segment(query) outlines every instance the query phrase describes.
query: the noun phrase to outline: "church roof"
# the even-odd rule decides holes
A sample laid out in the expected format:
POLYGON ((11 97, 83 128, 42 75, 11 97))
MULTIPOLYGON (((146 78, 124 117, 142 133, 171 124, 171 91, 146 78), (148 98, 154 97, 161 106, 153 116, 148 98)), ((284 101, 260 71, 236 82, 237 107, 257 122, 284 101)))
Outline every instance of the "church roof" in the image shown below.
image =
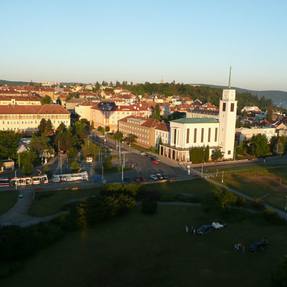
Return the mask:
POLYGON ((207 123, 218 123, 218 119, 214 118, 181 118, 179 119, 178 119, 171 121, 175 123, 190 124, 207 123))

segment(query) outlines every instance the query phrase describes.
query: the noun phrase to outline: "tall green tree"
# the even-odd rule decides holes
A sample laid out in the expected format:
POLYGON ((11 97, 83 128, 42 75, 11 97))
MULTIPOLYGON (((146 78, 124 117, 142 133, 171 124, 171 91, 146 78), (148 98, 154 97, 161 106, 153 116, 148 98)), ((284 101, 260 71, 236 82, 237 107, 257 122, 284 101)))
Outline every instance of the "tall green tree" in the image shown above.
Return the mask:
POLYGON ((12 131, 0 131, 0 159, 6 159, 10 158, 15 160, 16 158, 17 160, 17 149, 20 141, 21 135, 12 131))
POLYGON ((40 99, 42 100, 40 100, 42 105, 47 104, 52 104, 53 103, 51 97, 47 95, 45 95, 45 96, 40 99))
POLYGON ((161 116, 160 115, 160 108, 159 104, 156 104, 152 111, 151 118, 158 120, 160 120, 161 116))
POLYGON ((250 141, 249 148, 249 153, 257 157, 264 157, 270 154, 270 149, 266 135, 259 134, 254 136, 253 136, 250 141))

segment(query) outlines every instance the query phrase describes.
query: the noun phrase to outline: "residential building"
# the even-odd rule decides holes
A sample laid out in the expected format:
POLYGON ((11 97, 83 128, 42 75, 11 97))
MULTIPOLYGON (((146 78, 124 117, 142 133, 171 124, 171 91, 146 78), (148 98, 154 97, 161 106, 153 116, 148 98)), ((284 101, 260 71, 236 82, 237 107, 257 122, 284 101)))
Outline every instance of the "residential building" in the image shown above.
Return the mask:
POLYGON ((148 118, 151 114, 151 110, 146 104, 124 105, 117 105, 113 102, 100 102, 95 106, 91 108, 91 120, 95 129, 100 126, 105 127, 109 127, 111 131, 116 131, 118 128, 118 121, 129 116, 132 116, 148 118))
POLYGON ((261 134, 266 136, 269 142, 270 142, 271 138, 277 135, 276 132, 276 128, 270 127, 254 127, 248 128, 240 127, 242 128, 237 128, 236 131, 237 138, 239 143, 243 142, 245 140, 249 140, 254 136, 261 134))
POLYGON ((130 116, 123 119, 119 120, 118 125, 118 130, 123 133, 124 136, 131 134, 135 135, 138 138, 136 140, 137 144, 146 148, 155 147, 160 143, 158 142, 167 143, 168 141, 168 137, 169 135, 167 125, 159 121, 154 119, 139 117, 130 116))
POLYGON ((35 94, 12 94, 12 95, 4 93, 0 93, 0 105, 41 105, 41 98, 39 95, 35 94))
POLYGON ((55 129, 63 122, 67 127, 70 126, 70 113, 63 107, 59 105, 47 104, 45 105, 30 105, 24 106, 18 105, 0 106, 0 130, 10 130, 18 132, 33 132, 37 130, 40 123, 42 119, 51 120, 52 124, 55 129))

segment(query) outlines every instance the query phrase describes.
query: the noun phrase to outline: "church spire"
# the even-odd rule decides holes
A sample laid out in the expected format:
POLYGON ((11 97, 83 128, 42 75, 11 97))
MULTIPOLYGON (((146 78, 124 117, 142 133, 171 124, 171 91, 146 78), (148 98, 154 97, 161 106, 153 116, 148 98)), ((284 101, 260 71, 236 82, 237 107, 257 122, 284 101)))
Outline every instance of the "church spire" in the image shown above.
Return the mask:
POLYGON ((231 78, 232 70, 232 66, 230 66, 229 73, 229 79, 228 84, 228 88, 231 89, 231 78))

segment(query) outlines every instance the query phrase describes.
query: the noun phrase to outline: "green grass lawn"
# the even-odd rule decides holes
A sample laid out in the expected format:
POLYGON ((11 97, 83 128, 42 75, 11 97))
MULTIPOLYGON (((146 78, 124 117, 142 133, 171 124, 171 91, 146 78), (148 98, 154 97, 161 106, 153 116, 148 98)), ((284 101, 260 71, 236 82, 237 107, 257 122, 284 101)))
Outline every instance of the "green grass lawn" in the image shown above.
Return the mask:
POLYGON ((73 190, 51 191, 46 191, 36 192, 35 200, 34 200, 30 209, 29 214, 33 216, 46 216, 54 214, 60 211, 63 206, 71 201, 83 199, 87 197, 94 196, 98 189, 88 189, 86 190, 73 190))
POLYGON ((2 214, 6 212, 9 209, 16 203, 17 199, 18 193, 14 191, 0 191, 0 214, 2 214))
MULTIPOLYGON (((244 167, 228 169, 224 168, 224 184, 237 190, 258 200, 259 199, 266 203, 283 210, 286 204, 287 190, 286 168, 281 166, 268 167, 264 166, 255 166, 253 167, 244 167)), ((222 169, 220 169, 217 177, 213 178, 221 183, 222 177, 222 169)), ((212 168, 213 173, 217 172, 212 168)))
POLYGON ((151 191, 160 192, 161 198, 164 201, 169 200, 173 200, 175 195, 182 194, 191 196, 200 200, 211 194, 211 192, 217 188, 213 185, 204 180, 199 178, 194 180, 186 181, 172 182, 160 183, 144 185, 142 187, 143 190, 151 191))
POLYGON ((162 286, 167 287, 205 286, 240 287, 270 286, 270 278, 271 272, 287 252, 287 233, 286 226, 273 226, 267 223, 257 215, 248 214, 243 221, 230 221, 225 229, 207 234, 203 236, 197 236, 185 233, 185 223, 196 225, 207 223, 217 219, 216 215, 204 212, 198 207, 160 206, 157 214, 153 216, 142 215, 138 209, 125 216, 88 230, 68 234, 63 240, 44 250, 24 263, 23 269, 8 278, 0 281, 1 287, 39 287, 61 287, 65 286, 74 287, 104 286, 115 287, 158 287, 162 286), (243 254, 233 251, 233 244, 239 241, 248 242, 262 238, 265 235, 271 243, 267 250, 255 254, 247 253, 243 254))
MULTIPOLYGON (((30 215, 37 216, 45 216, 53 214, 60 211, 63 206, 70 201, 85 198, 94 195, 96 191, 94 190, 80 190, 76 191, 65 190, 61 191, 57 191, 37 192, 35 198, 29 211, 30 215)), ((174 195, 181 193, 185 194, 190 195, 199 199, 206 197, 207 194, 210 194, 210 191, 216 187, 201 179, 197 179, 195 180, 180 182, 166 183, 143 185, 142 189, 150 191, 159 191, 161 195, 161 200, 174 200, 174 195)))

